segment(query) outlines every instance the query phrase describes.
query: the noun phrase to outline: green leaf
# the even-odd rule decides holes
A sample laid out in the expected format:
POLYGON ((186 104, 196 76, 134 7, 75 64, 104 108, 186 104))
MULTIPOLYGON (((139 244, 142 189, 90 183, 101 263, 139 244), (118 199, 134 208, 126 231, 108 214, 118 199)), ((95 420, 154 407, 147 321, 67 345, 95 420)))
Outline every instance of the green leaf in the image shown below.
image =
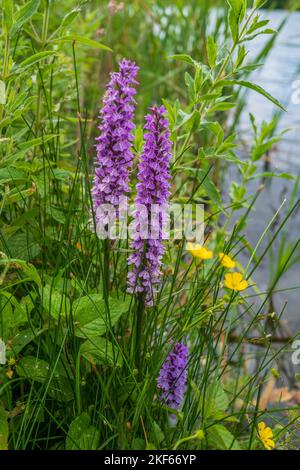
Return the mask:
POLYGON ((57 55, 57 52, 48 50, 49 51, 45 51, 39 52, 27 58, 20 63, 19 63, 17 67, 21 69, 23 69, 33 65, 34 64, 47 58, 48 57, 55 55, 57 55))
POLYGON ((4 408, 2 404, 0 402, 0 450, 7 450, 8 448, 8 440, 9 430, 7 417, 7 413, 4 408))
POLYGON ((99 444, 100 432, 96 427, 91 425, 91 420, 89 414, 85 412, 80 415, 74 419, 70 425, 68 433, 66 440, 66 450, 96 450, 99 444))
POLYGON ((86 359, 92 364, 96 364, 105 365, 113 367, 115 366, 120 367, 122 364, 120 353, 116 345, 113 350, 113 345, 109 341, 102 337, 97 337, 86 341, 81 345, 80 350, 81 355, 86 359))
POLYGON ((146 443, 144 439, 140 438, 134 438, 132 442, 132 450, 145 450, 146 446, 146 443))
POLYGON ((246 9, 246 3, 248 3, 244 0, 227 0, 227 1, 230 6, 230 8, 228 18, 231 32, 234 43, 238 42, 239 36, 239 26, 243 19, 245 15, 246 9))
POLYGON ((207 429, 207 433, 209 445, 213 448, 219 450, 241 450, 238 442, 228 429, 222 425, 216 424, 211 426, 207 429))
POLYGON ((0 295, 4 296, 11 305, 13 308, 13 314, 9 317, 11 318, 6 318, 5 322, 7 327, 12 328, 14 328, 28 322, 27 312, 26 311, 24 307, 11 293, 4 290, 0 290, 0 295))
POLYGON ((254 3, 253 8, 260 8, 269 0, 255 0, 254 3))
POLYGON ((215 67, 216 63, 216 60, 218 51, 218 47, 213 37, 214 36, 209 35, 207 41, 207 51, 208 61, 211 68, 215 67))
POLYGON ((11 0, 2 0, 3 21, 4 25, 4 30, 7 35, 10 31, 13 24, 13 1, 11 0))
POLYGON ((112 52, 112 49, 105 45, 101 43, 91 39, 74 34, 69 35, 71 36, 66 36, 62 37, 57 40, 54 41, 57 42, 62 42, 60 43, 67 42, 78 42, 87 46, 94 48, 96 48, 112 52))
POLYGON ((23 330, 15 335, 13 339, 11 341, 11 345, 7 352, 8 357, 12 355, 16 356, 29 344, 33 341, 44 332, 48 329, 46 328, 42 329, 33 331, 31 327, 27 329, 23 330))
POLYGON ((15 15, 15 22, 11 30, 11 34, 13 35, 16 31, 22 27, 24 23, 25 23, 36 13, 38 9, 40 4, 40 0, 31 0, 21 7, 15 15))
POLYGON ((19 147, 22 151, 26 150, 31 149, 37 146, 42 145, 51 140, 54 138, 58 137, 58 134, 50 134, 42 137, 37 138, 29 140, 28 141, 19 143, 19 147))
POLYGON ((70 401, 74 399, 74 394, 71 383, 64 368, 61 364, 57 364, 54 371, 53 368, 48 362, 33 356, 24 356, 19 362, 16 368, 16 370, 19 376, 25 378, 30 381, 35 381, 45 385, 45 387, 49 395, 55 399, 61 401, 70 401))
POLYGON ((79 7, 72 10, 65 15, 62 21, 61 26, 62 28, 65 27, 69 26, 78 15, 80 11, 80 9, 79 7))
POLYGON ((219 191, 213 182, 210 176, 206 174, 206 172, 202 169, 198 169, 197 174, 197 179, 202 182, 202 185, 212 202, 218 206, 221 207, 222 203, 222 200, 219 191))
POLYGON ((296 177, 288 173, 284 173, 266 172, 260 172, 262 173, 257 173, 249 178, 249 180, 255 179, 258 178, 269 178, 267 177, 275 178, 273 177, 279 178, 291 180, 294 180, 295 178, 296 177))
POLYGON ((181 110, 180 110, 179 114, 181 118, 181 120, 179 124, 176 129, 177 130, 183 126, 184 126, 188 129, 197 129, 200 123, 200 115, 199 110, 195 109, 190 113, 191 114, 186 113, 181 110))
POLYGON ((1 168, 0 171, 0 183, 10 183, 22 180, 27 180, 27 176, 25 172, 17 169, 13 167, 8 166, 7 168, 1 168))
POLYGON ((130 300, 128 297, 124 300, 113 298, 109 298, 109 312, 107 312, 105 302, 101 294, 90 294, 92 295, 82 297, 73 303, 73 314, 75 329, 75 335, 81 337, 91 338, 102 335, 117 323, 121 315, 127 311, 129 307, 130 300))
POLYGON ((178 61, 187 63, 191 65, 195 65, 195 61, 193 60, 191 56, 184 54, 174 54, 176 55, 172 55, 168 56, 169 59, 173 59, 178 61))
POLYGON ((185 171, 189 172, 194 174, 198 181, 201 182, 201 185, 204 189, 211 201, 219 207, 222 208, 222 200, 219 191, 206 171, 200 168, 185 168, 185 171))
POLYGON ((15 263, 21 266, 22 269, 27 276, 27 280, 31 280, 35 282, 39 287, 40 288, 42 287, 42 283, 39 275, 35 267, 29 263, 27 263, 23 260, 13 258, 13 259, 8 258, 10 259, 0 259, 0 265, 2 264, 6 264, 15 263))
POLYGON ((18 232, 13 235, 7 240, 7 246, 11 255, 17 258, 22 259, 28 261, 36 257, 40 252, 40 246, 36 242, 32 234, 33 233, 29 233, 18 232))
POLYGON ((47 285, 41 290, 42 302, 43 306, 47 313, 51 315, 54 319, 58 320, 61 316, 65 317, 69 314, 70 310, 70 301, 66 295, 62 294, 57 290, 53 288, 49 285, 47 285))
POLYGON ((26 356, 20 360, 16 368, 18 375, 29 379, 35 381, 42 383, 46 380, 50 370, 49 364, 45 361, 40 359, 33 356, 26 356))
POLYGON ((222 80, 216 84, 217 87, 218 85, 225 86, 237 85, 245 87, 253 90, 267 98, 270 101, 284 111, 286 111, 286 110, 280 103, 280 102, 260 86, 247 81, 241 80, 222 80))

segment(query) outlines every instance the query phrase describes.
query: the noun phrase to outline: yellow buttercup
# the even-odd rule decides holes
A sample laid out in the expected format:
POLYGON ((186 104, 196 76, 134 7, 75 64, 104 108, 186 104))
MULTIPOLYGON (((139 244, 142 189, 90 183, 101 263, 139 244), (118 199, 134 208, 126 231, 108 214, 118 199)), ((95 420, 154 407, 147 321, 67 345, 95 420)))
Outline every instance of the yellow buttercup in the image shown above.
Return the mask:
POLYGON ((275 443, 273 439, 273 433, 270 427, 267 427, 265 423, 261 421, 258 425, 258 434, 260 439, 264 446, 267 450, 271 450, 275 447, 275 443))
POLYGON ((207 249, 203 246, 199 244, 188 242, 186 248, 187 246, 187 250, 191 252, 191 254, 195 257, 203 260, 212 259, 213 257, 213 252, 207 249))
POLYGON ((225 279, 224 283, 226 287, 232 290, 238 291, 242 291, 246 289, 248 287, 248 283, 247 280, 243 279, 243 275, 241 273, 237 272, 232 272, 234 273, 228 273, 225 275, 225 279))
POLYGON ((230 269, 235 267, 236 265, 235 261, 234 261, 229 257, 231 256, 225 255, 227 254, 221 252, 220 254, 219 252, 219 257, 221 264, 225 267, 230 269))

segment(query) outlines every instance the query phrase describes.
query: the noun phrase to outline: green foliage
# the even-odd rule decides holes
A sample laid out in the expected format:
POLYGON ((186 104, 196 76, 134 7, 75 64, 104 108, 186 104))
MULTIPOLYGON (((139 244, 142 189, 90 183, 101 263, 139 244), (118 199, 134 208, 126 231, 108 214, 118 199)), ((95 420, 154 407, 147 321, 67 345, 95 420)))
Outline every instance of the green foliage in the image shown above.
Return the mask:
MULTIPOLYGON (((213 10, 210 2, 161 2, 143 1, 125 2, 117 8, 106 1, 79 2, 17 1, 2 0, 0 84, 0 337, 6 344, 6 363, 0 366, 0 449, 180 449, 185 450, 262 448, 257 436, 257 420, 264 417, 257 403, 262 382, 267 382, 269 371, 280 367, 281 351, 273 348, 269 322, 275 328, 275 317, 271 318, 269 300, 283 273, 299 260, 298 243, 288 239, 285 224, 298 208, 297 193, 300 178, 294 180, 294 191, 280 228, 273 230, 278 213, 268 222, 255 247, 247 239, 254 203, 262 188, 253 196, 253 182, 274 178, 294 179, 290 174, 276 172, 264 166, 265 156, 281 138, 277 128, 283 107, 268 91, 253 83, 251 73, 262 65, 276 39, 276 33, 257 10, 264 2, 256 1, 250 10, 244 0, 214 1, 218 8, 213 10), (167 110, 172 140, 172 162, 171 201, 179 204, 204 203, 205 244, 214 257, 205 261, 194 258, 186 250, 184 240, 166 241, 162 285, 154 307, 145 310, 142 327, 138 330, 136 319, 140 302, 126 292, 128 241, 102 242, 91 229, 91 204, 90 189, 93 176, 94 145, 101 102, 109 75, 122 56, 134 59, 140 65, 135 134, 133 143, 135 158, 131 178, 133 195, 136 185, 137 167, 144 143, 144 115, 150 104, 163 102, 167 110), (187 341, 189 348, 188 382, 183 405, 179 411, 169 409, 160 402, 156 382, 160 367, 170 349, 170 341, 187 341), (238 123, 243 106, 241 91, 249 89, 260 94, 279 110, 273 119, 258 126, 254 116, 249 116, 253 134, 251 148, 241 153, 238 123), (220 264, 219 253, 228 253, 250 285, 249 290, 239 293, 224 289, 224 275, 232 271, 220 264), (269 253, 271 266, 268 292, 263 294, 252 278, 269 253), (248 55, 254 37, 270 34, 270 41, 258 51, 257 60, 251 61, 248 55), (242 263, 241 250, 250 261, 245 268, 242 263), (224 180, 226 173, 234 170, 232 181, 224 180)), ((276 412, 266 411, 268 419, 278 420, 279 404, 276 412)))
POLYGON ((66 450, 96 450, 98 446, 99 442, 100 435, 99 431, 96 427, 91 425, 91 419, 88 413, 83 413, 75 419, 70 425, 68 433, 66 440, 66 450))

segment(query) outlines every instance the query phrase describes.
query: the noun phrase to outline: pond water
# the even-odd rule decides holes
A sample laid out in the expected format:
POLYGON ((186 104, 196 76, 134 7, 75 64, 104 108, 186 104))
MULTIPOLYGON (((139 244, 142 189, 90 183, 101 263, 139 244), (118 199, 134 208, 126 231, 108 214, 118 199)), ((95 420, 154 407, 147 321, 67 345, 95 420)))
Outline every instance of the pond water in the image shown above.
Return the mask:
MULTIPOLYGON (((277 132, 283 131, 288 128, 289 132, 284 135, 281 142, 277 144, 270 153, 270 166, 267 171, 275 171, 279 173, 289 172, 296 176, 300 174, 300 92, 296 95, 295 85, 300 90, 300 11, 290 15, 278 36, 274 47, 266 60, 264 66, 252 75, 252 81, 263 87, 281 102, 288 112, 281 114, 277 132)), ((247 231, 247 235, 253 247, 265 229, 268 223, 285 198, 287 199, 285 206, 279 214, 279 222, 281 222, 285 215, 294 183, 289 180, 275 178, 270 185, 267 181, 265 188, 258 199, 255 208, 250 218, 247 231)), ((300 260, 284 274, 276 289, 284 290, 274 295, 274 308, 279 313, 287 301, 283 318, 287 319, 292 327, 300 328, 300 260)), ((250 147, 252 136, 249 113, 253 113, 258 124, 265 120, 270 120, 275 110, 275 106, 257 93, 249 91, 246 99, 247 103, 243 113, 239 129, 240 136, 250 147)), ((268 255, 254 275, 254 279, 263 291, 268 287, 270 268, 268 255)), ((293 215, 286 227, 288 242, 296 242, 300 236, 300 210, 293 215)), ((287 15, 285 11, 278 10, 273 12, 267 11, 265 16, 271 19, 270 24, 271 28, 277 29, 287 15)), ((262 47, 262 35, 251 44, 252 58, 255 58, 262 47)), ((251 188, 254 194, 261 181, 256 181, 251 188)), ((300 255, 300 247, 298 247, 297 255, 300 255)), ((264 40, 270 39, 267 34, 264 40)), ((300 197, 299 189, 296 196, 300 197)))

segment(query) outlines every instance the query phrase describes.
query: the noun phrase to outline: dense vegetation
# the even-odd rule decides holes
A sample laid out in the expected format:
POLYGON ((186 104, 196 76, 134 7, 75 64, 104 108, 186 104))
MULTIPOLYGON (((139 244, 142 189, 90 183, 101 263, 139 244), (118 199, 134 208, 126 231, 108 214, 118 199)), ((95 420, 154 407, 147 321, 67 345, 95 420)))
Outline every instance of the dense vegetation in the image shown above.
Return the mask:
POLYGON ((297 447, 298 407, 276 403, 269 408, 265 390, 283 375, 282 359, 293 341, 275 343, 282 315, 271 299, 281 277, 299 257, 299 241, 286 238, 285 225, 298 207, 298 181, 288 174, 274 174, 264 168, 264 157, 280 139, 276 126, 283 110, 277 99, 251 81, 251 73, 261 66, 272 49, 277 34, 259 12, 264 0, 255 0, 248 10, 244 0, 134 1, 121 3, 113 1, 2 0, 0 91, 0 337, 6 348, 6 358, 0 366, 0 449, 264 449, 297 447), (204 247, 174 239, 164 241, 163 275, 152 305, 145 305, 145 297, 127 292, 128 255, 134 250, 126 239, 112 243, 98 238, 94 230, 95 216, 91 191, 94 185, 95 137, 99 135, 99 114, 106 85, 124 57, 138 64, 137 86, 129 191, 130 201, 136 196, 140 162, 149 145, 144 117, 151 105, 164 106, 169 121, 160 128, 171 145, 170 202, 204 204, 205 234, 204 247), (277 226, 278 210, 252 247, 245 235, 247 224, 256 223, 252 216, 256 200, 264 204, 262 180, 281 177, 291 180, 295 189, 277 226), (246 153, 239 150, 238 122, 245 103, 244 90, 252 89, 274 104, 274 119, 259 126, 252 114, 253 143, 246 153), (163 371, 168 372, 174 360, 182 375, 178 403, 161 395, 163 371), (256 270, 270 257, 272 262, 267 291, 255 282, 256 270), (247 55, 254 37, 269 35, 251 63, 247 55), (256 183, 255 195, 248 187, 256 183), (233 169, 234 180, 226 178, 233 169), (280 249, 273 250, 280 239, 280 249))

